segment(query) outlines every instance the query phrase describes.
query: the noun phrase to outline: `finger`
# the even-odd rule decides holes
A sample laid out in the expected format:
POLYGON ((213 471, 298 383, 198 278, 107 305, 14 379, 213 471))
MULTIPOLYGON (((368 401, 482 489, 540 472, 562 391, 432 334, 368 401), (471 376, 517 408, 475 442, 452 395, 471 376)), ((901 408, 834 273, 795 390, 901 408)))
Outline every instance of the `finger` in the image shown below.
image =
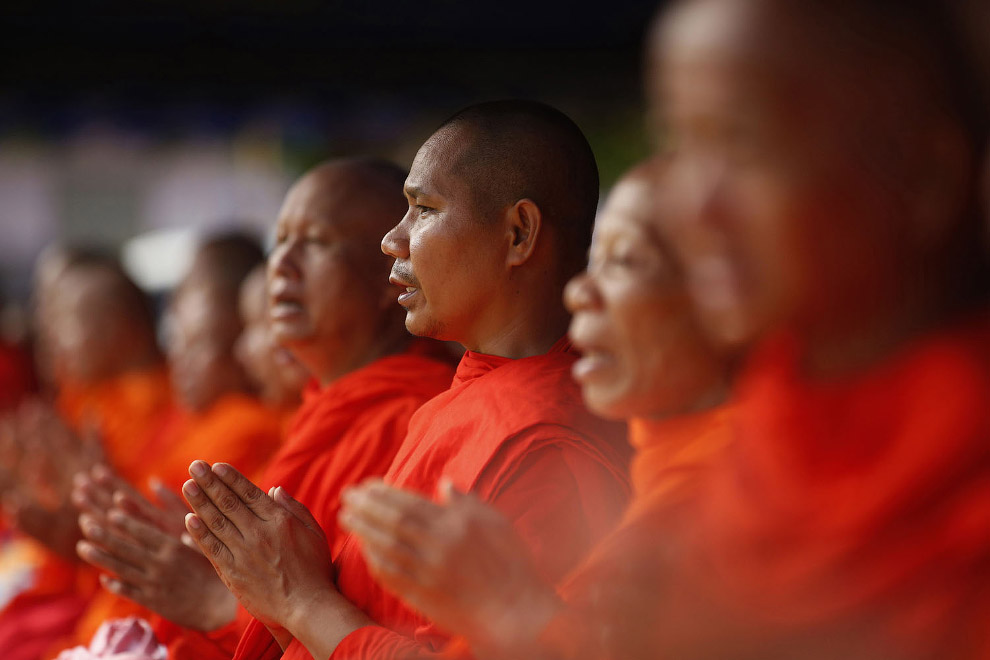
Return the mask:
POLYGON ((143 572, 143 568, 147 565, 149 553, 118 533, 99 524, 92 518, 84 514, 80 518, 79 527, 86 539, 99 546, 100 550, 118 560, 126 563, 143 572))
POLYGON ((193 550, 202 555, 203 554, 202 550, 197 543, 193 538, 188 532, 183 532, 180 537, 180 541, 187 547, 193 550))
POLYGON ((79 473, 74 476, 71 498, 72 503, 82 511, 100 516, 111 506, 112 500, 109 493, 97 484, 85 473, 79 473))
POLYGON ((142 590, 139 586, 128 583, 118 578, 112 577, 106 574, 100 574, 99 581, 104 588, 115 595, 128 599, 144 606, 148 606, 151 602, 145 596, 142 590))
POLYGON ((273 499, 303 523, 307 527, 325 538, 325 534, 320 524, 312 514, 308 508, 290 495, 280 486, 273 490, 273 499))
POLYGON ((114 574, 131 583, 141 582, 144 578, 143 571, 113 556, 92 542, 85 540, 79 540, 76 545, 77 554, 86 562, 98 568, 114 574))
POLYGON ((149 486, 151 491, 154 495, 160 507, 164 510, 171 513, 180 513, 184 517, 185 513, 189 512, 187 505, 183 499, 170 489, 166 487, 162 481, 156 477, 149 478, 149 486))
POLYGON ((145 521, 128 514, 119 508, 114 508, 108 514, 107 518, 110 525, 126 534, 143 548, 150 551, 158 548, 172 540, 170 536, 166 534, 153 525, 145 521))
POLYGON ((407 573, 422 569, 421 555, 418 547, 410 544, 392 534, 388 531, 363 518, 347 513, 341 513, 340 518, 341 524, 359 538, 361 542, 361 552, 367 556, 374 555, 384 567, 387 563, 389 571, 407 573))
POLYGON ((349 490, 344 496, 345 510, 354 515, 363 518, 367 524, 386 530, 408 542, 415 544, 429 532, 429 523, 439 515, 441 510, 438 506, 421 498, 402 491, 378 485, 370 487, 361 487, 349 490))
POLYGON ((186 528, 190 538, 194 541, 200 551, 214 566, 217 571, 222 573, 224 568, 233 557, 226 545, 214 534, 210 530, 196 513, 188 513, 185 519, 186 528))
MULTIPOLYGON (((217 506, 195 479, 191 479, 184 484, 182 490, 183 494, 196 516, 195 520, 225 545, 233 541, 243 540, 243 535, 237 527, 217 506)), ((228 493, 224 500, 228 507, 233 507, 235 502, 239 504, 240 500, 214 478, 213 479, 221 488, 226 489, 228 493)), ((185 519, 186 530, 198 541, 199 537, 189 527, 190 518, 188 514, 185 519)))
POLYGON ((277 510, 270 497, 232 466, 226 463, 215 463, 212 468, 213 473, 239 498, 244 505, 258 517, 264 520, 270 519, 277 510))

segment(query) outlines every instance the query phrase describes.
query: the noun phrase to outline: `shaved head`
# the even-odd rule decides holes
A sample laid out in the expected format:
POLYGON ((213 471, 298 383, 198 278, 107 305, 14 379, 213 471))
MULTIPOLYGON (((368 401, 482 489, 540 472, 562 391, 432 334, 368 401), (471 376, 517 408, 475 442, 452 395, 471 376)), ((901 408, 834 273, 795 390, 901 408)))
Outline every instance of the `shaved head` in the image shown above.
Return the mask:
POLYGON ((592 149, 578 126, 563 113, 543 103, 523 100, 504 100, 473 105, 459 112, 442 124, 429 141, 458 140, 463 146, 455 152, 450 171, 468 182, 482 215, 493 217, 521 199, 530 199, 541 209, 555 237, 566 267, 582 266, 589 245, 599 196, 599 174, 592 149))
POLYGON ((243 281, 252 270, 264 261, 264 254, 259 241, 256 237, 240 232, 231 232, 209 238, 198 247, 188 274, 185 280, 200 282, 214 289, 222 296, 228 295, 231 299, 236 300, 243 281))

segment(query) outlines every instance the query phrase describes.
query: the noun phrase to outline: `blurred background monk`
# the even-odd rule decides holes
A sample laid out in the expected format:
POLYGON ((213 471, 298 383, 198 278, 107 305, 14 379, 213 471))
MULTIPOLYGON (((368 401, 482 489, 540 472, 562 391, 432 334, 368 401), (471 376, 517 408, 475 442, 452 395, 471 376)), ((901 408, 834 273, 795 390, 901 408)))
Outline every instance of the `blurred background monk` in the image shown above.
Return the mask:
POLYGON ((663 531, 658 523, 692 491, 706 465, 730 443, 727 361, 710 347, 695 317, 681 274, 661 229, 662 197, 656 182, 663 163, 651 160, 634 168, 615 185, 597 221, 587 271, 570 281, 564 299, 573 316, 569 334, 583 355, 572 368, 589 408, 605 417, 630 419, 630 436, 636 452, 632 465, 633 499, 620 524, 559 588, 564 600, 536 572, 506 520, 470 496, 451 490, 440 505, 372 481, 345 494, 344 522, 362 541, 362 550, 378 580, 445 629, 463 635, 468 643, 458 651, 451 649, 443 657, 467 656, 467 644, 476 655, 507 658, 537 658, 548 644, 563 657, 614 657, 603 650, 617 626, 656 625, 656 594, 666 578, 655 556, 663 531))
MULTIPOLYGON (((177 406, 157 431, 146 439, 141 457, 142 473, 131 482, 142 495, 149 495, 153 484, 159 493, 178 492, 185 466, 193 457, 208 454, 216 460, 227 460, 251 474, 258 474, 280 444, 282 423, 279 411, 267 407, 254 396, 248 379, 233 350, 242 328, 238 307, 239 287, 249 272, 264 258, 257 241, 243 235, 226 235, 207 240, 197 251, 190 270, 173 295, 169 308, 170 335, 166 349, 177 406)), ((78 521, 87 540, 77 546, 78 555, 90 563, 106 565, 105 555, 97 545, 105 539, 113 489, 101 488, 100 469, 95 474, 79 475, 74 499, 84 512, 78 521)), ((71 643, 87 645, 102 621, 134 614, 145 614, 145 610, 112 592, 113 580, 105 574, 99 579, 109 590, 101 591, 88 607, 85 615, 76 628, 71 643)), ((172 511, 174 534, 174 521, 181 517, 181 511, 172 511)))
MULTIPOLYGON (((584 264, 596 207, 598 182, 593 154, 580 130, 560 112, 536 102, 506 101, 470 107, 447 122, 420 148, 404 186, 409 209, 382 242, 382 249, 395 260, 390 281, 406 289, 397 300, 406 311, 406 327, 415 334, 459 342, 467 348, 450 389, 430 401, 412 416, 408 433, 384 480, 431 497, 444 478, 496 507, 507 516, 533 554, 540 574, 555 581, 615 522, 627 498, 626 464, 628 455, 622 426, 597 419, 585 409, 569 371, 577 357, 565 335, 569 317, 560 300, 564 285, 584 264)), ((324 534, 310 512, 283 489, 264 493, 227 466, 195 462, 183 492, 197 514, 187 517, 187 527, 245 607, 276 634, 288 657, 403 657, 420 650, 445 647, 448 635, 380 587, 372 578, 354 537, 345 538, 331 569, 324 534)))
POLYGON ((75 522, 78 512, 70 501, 73 476, 103 461, 130 478, 139 473, 136 461, 147 437, 160 425, 173 402, 166 367, 155 340, 155 324, 149 301, 114 259, 94 252, 77 250, 63 253, 51 271, 38 282, 47 289, 39 303, 43 306, 45 352, 58 367, 56 408, 36 400, 23 409, 12 433, 14 463, 4 466, 10 478, 3 500, 9 521, 47 546, 31 588, 8 605, 0 617, 0 647, 35 658, 58 634, 64 634, 87 600, 99 589, 93 572, 78 565, 72 549, 80 535, 75 522))
MULTIPOLYGON (((275 246, 268 264, 270 286, 261 306, 270 320, 271 336, 315 376, 301 409, 293 419, 284 445, 261 478, 266 489, 281 485, 313 509, 324 528, 331 531, 336 524, 340 488, 372 475, 384 475, 404 436, 410 415, 424 402, 448 387, 453 374, 446 348, 437 341, 411 338, 403 326, 404 312, 394 304, 396 288, 387 281, 390 262, 380 251, 380 237, 406 209, 400 189, 406 172, 388 162, 368 160, 328 161, 307 174, 289 191, 278 220, 275 246)), ((138 516, 130 515, 126 500, 112 515, 128 518, 113 531, 121 537, 103 545, 123 563, 112 588, 163 615, 154 625, 159 638, 168 645, 171 659, 231 657, 250 616, 234 621, 233 610, 237 603, 209 564, 163 532, 147 528, 138 516), (228 606, 218 605, 218 588, 229 600, 228 606), (134 555, 135 546, 141 549, 143 556, 134 555)), ((255 622, 245 644, 275 645, 270 632, 255 622)), ((249 278, 242 292, 242 309, 258 301, 244 301, 254 283, 249 278)), ((342 535, 335 532, 329 536, 335 543, 342 535)))
POLYGON ((295 359, 292 353, 277 343, 274 339, 269 319, 269 300, 267 288, 267 265, 259 264, 245 279, 240 290, 239 307, 243 328, 235 346, 236 357, 243 366, 261 401, 271 408, 284 411, 288 421, 301 403, 302 392, 311 376, 308 370, 295 359))

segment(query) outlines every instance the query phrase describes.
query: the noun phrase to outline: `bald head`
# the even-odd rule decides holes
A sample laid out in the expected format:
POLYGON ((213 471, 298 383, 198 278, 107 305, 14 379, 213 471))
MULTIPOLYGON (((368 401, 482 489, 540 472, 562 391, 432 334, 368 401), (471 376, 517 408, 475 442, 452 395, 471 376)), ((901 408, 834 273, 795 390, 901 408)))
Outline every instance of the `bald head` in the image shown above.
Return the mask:
POLYGON ((58 365, 66 377, 77 382, 93 382, 118 375, 129 370, 145 367, 159 359, 155 336, 154 314, 149 299, 127 275, 117 261, 111 258, 91 255, 75 260, 65 266, 57 281, 59 294, 53 305, 51 335, 58 365))
POLYGON ((599 176, 594 154, 584 135, 575 123, 560 111, 542 103, 524 100, 503 100, 470 106, 445 121, 428 142, 448 143, 459 147, 446 149, 451 158, 450 171, 467 182, 482 216, 493 218, 521 199, 530 199, 539 207, 569 268, 583 264, 590 239, 599 195, 599 176))
POLYGON ((222 295, 229 294, 231 298, 236 299, 242 282, 252 270, 264 261, 264 254, 259 241, 256 237, 240 232, 232 232, 210 237, 198 247, 186 279, 195 281, 199 284, 214 288, 222 295))

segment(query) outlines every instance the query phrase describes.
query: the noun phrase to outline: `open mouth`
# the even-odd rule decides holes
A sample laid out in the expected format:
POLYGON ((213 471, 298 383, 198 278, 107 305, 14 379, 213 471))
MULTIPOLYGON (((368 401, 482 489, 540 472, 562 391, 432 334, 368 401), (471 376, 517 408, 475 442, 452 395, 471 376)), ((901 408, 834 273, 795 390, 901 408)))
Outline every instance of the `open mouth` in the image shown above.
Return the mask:
POLYGON ((418 288, 410 286, 406 286, 404 292, 400 293, 397 299, 398 303, 404 305, 414 297, 415 297, 419 290, 418 288))

